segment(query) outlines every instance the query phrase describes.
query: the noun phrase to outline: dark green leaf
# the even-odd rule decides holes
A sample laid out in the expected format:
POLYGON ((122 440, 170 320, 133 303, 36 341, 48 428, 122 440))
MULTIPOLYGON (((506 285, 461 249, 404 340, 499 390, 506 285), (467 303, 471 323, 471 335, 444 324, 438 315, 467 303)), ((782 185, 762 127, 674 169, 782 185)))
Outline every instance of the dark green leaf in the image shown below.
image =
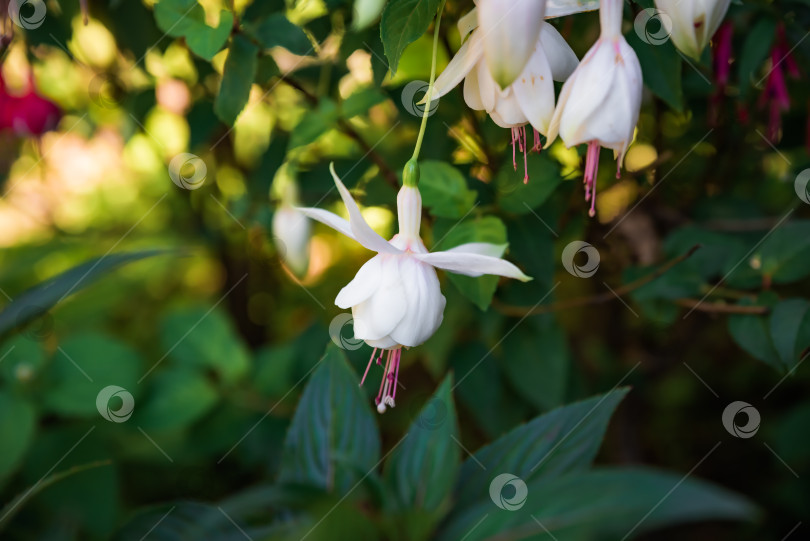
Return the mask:
MULTIPOLYGON (((500 508, 490 496, 489 486, 471 496, 476 497, 479 502, 447 521, 437 539, 450 540, 517 539, 531 538, 545 539, 548 532, 556 539, 620 539, 664 526, 704 520, 749 520, 755 517, 756 509, 748 501, 733 493, 696 479, 649 469, 626 468, 577 472, 552 479, 535 478, 525 482, 526 492, 523 501, 514 501, 514 495, 501 486, 499 505, 515 505, 511 510, 500 508)), ((497 469, 492 472, 493 477, 504 470, 497 469)))
POLYGON ((810 302, 804 299, 790 299, 781 302, 772 309, 770 320, 770 333, 774 347, 783 366, 787 369, 793 368, 798 361, 802 350, 810 344, 810 334, 808 334, 808 316, 810 308, 810 302))
POLYGON ((396 73, 397 68, 401 54, 408 45, 420 37, 426 32, 438 9, 441 0, 390 0, 383 9, 380 25, 380 35, 392 74, 396 73))
POLYGON ((224 66, 224 70, 219 92, 215 100, 214 110, 218 117, 226 124, 233 125, 239 114, 244 108, 248 101, 250 90, 256 76, 258 61, 258 48, 241 35, 236 35, 233 40, 224 66))
POLYGON ((367 113, 370 108, 386 100, 387 96, 378 89, 372 87, 355 92, 344 101, 341 105, 341 113, 344 118, 349 119, 355 116, 367 113))
POLYGON ((776 283, 788 283, 796 281, 810 275, 810 220, 799 220, 786 223, 775 229, 761 244, 750 258, 761 261, 760 271, 763 276, 769 277, 776 283))
POLYGON ((422 195, 424 205, 429 208, 432 215, 447 218, 460 218, 464 216, 472 209, 477 197, 476 193, 468 188, 466 180, 462 173, 448 163, 428 160, 420 163, 421 170, 419 188, 422 195))
POLYGON ((3 443, 3 449, 0 455, 0 484, 10 474, 14 471, 21 461, 33 439, 36 426, 37 418, 34 406, 21 397, 0 390, 0 439, 3 443))
POLYGON ((501 473, 508 472, 521 478, 526 482, 536 479, 544 482, 567 473, 583 470, 590 466, 600 446, 609 421, 616 408, 627 392, 628 388, 621 388, 603 395, 594 397, 559 408, 538 417, 526 424, 518 427, 489 445, 479 450, 463 463, 455 490, 458 508, 463 508, 488 493, 490 483, 495 476, 501 473), (479 463, 487 469, 483 471, 479 463))
POLYGON ((321 135, 334 128, 339 117, 339 112, 335 104, 330 100, 325 98, 320 100, 317 109, 307 111, 293 130, 290 138, 289 149, 292 149, 309 144, 317 140, 321 135))
POLYGON ((439 510, 450 494, 460 461, 460 449, 454 438, 458 440, 458 431, 455 407, 452 396, 452 376, 447 376, 434 395, 427 402, 411 425, 406 435, 393 452, 385 467, 385 478, 396 499, 398 506, 403 509, 421 509, 431 511, 439 510))
POLYGON ((313 51, 313 47, 303 30, 288 20, 283 13, 274 13, 256 22, 249 24, 244 30, 255 39, 266 49, 278 46, 282 47, 297 55, 308 55, 313 51))
POLYGON ((235 382, 246 374, 250 367, 250 355, 247 348, 235 330, 230 320, 220 311, 213 308, 197 307, 174 311, 165 316, 161 324, 161 345, 167 356, 178 364, 189 367, 208 368, 212 369, 226 382, 235 382))
POLYGON ((127 345, 111 337, 96 333, 88 332, 73 335, 59 345, 49 370, 49 376, 54 379, 53 388, 45 395, 44 400, 48 408, 62 415, 100 418, 97 408, 97 398, 100 391, 108 386, 122 387, 135 395, 138 380, 142 372, 143 363, 139 354, 127 345))
POLYGON ((782 363, 772 341, 767 318, 761 315, 737 314, 732 314, 728 320, 729 331, 736 343, 754 357, 783 371, 782 363))
POLYGON ((176 430, 190 425, 210 411, 216 405, 220 394, 204 374, 187 368, 171 368, 149 376, 153 380, 150 394, 142 407, 138 404, 135 411, 135 422, 146 430, 176 430))
POLYGON ((637 54, 641 67, 644 83, 651 91, 662 99, 675 110, 682 111, 684 103, 682 84, 682 71, 683 61, 671 41, 655 45, 644 43, 634 30, 625 35, 627 41, 637 54))
POLYGON ((88 261, 61 274, 27 291, 8 304, 5 309, 0 315, 0 335, 4 334, 15 327, 21 326, 46 312, 64 298, 77 291, 86 287, 105 274, 112 271, 125 264, 149 257, 168 253, 163 250, 150 250, 138 252, 112 254, 88 261))
POLYGON ((561 405, 565 396, 570 358, 566 337, 561 328, 553 321, 546 325, 540 325, 536 317, 534 321, 526 322, 506 337, 502 343, 503 359, 501 365, 510 382, 523 398, 540 410, 545 410, 561 405))
POLYGON ((158 27, 172 37, 181 37, 185 38, 187 46, 197 55, 209 61, 221 50, 231 32, 233 25, 233 14, 229 11, 224 10, 220 11, 219 25, 215 29, 207 25, 205 21, 205 10, 194 0, 162 0, 154 7, 154 14, 158 27))
POLYGON ((522 214, 532 212, 532 210, 543 204, 559 185, 562 179, 559 166, 549 156, 546 151, 538 155, 534 153, 528 154, 528 182, 524 182, 523 171, 519 162, 516 171, 513 164, 506 164, 499 171, 495 181, 499 205, 504 211, 515 214, 522 214))
POLYGON ((330 343, 323 358, 313 374, 300 400, 285 442, 280 482, 308 484, 344 494, 351 488, 378 463, 380 455, 380 439, 369 401, 359 388, 357 377, 349 366, 342 351, 330 343))

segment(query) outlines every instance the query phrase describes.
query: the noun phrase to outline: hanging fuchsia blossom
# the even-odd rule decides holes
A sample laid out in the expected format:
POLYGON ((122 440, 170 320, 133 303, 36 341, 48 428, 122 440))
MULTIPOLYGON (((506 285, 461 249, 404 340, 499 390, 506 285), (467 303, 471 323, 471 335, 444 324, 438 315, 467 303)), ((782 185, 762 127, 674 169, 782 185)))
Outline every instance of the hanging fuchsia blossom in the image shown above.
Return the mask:
POLYGON ((511 263, 501 258, 506 246, 483 243, 464 244, 445 251, 429 253, 419 235, 422 208, 420 192, 416 186, 418 168, 409 161, 397 199, 399 231, 389 242, 375 232, 364 219, 351 195, 331 167, 334 181, 349 214, 348 221, 330 212, 316 208, 300 208, 304 214, 333 228, 377 254, 362 266, 353 280, 339 292, 334 304, 344 309, 351 308, 355 338, 363 340, 374 349, 361 383, 365 381, 375 359, 379 365, 385 355, 382 381, 375 402, 381 414, 389 407, 394 407, 402 349, 420 345, 433 335, 442 323, 446 298, 442 295, 435 267, 470 276, 491 274, 514 278, 524 281, 531 279, 511 263))
POLYGON ((25 92, 19 96, 8 93, 1 71, 0 74, 0 131, 7 129, 19 136, 33 135, 38 137, 51 130, 55 129, 61 117, 61 112, 57 105, 37 93, 33 76, 29 75, 28 86, 25 92))
POLYGON ((434 98, 440 98, 464 80, 464 100, 471 109, 486 111, 497 125, 511 130, 513 165, 517 170, 516 150, 524 154, 524 182, 528 182, 527 153, 541 150, 540 135, 546 135, 554 110, 555 102, 554 81, 565 81, 577 66, 579 60, 555 27, 543 20, 544 2, 535 1, 510 4, 494 0, 479 0, 477 9, 459 20, 459 30, 463 37, 472 32, 436 82, 434 98), (533 145, 529 144, 526 129, 530 126, 533 130, 533 145))
POLYGON ((786 86, 785 72, 793 78, 797 80, 800 76, 799 68, 788 46, 784 26, 780 23, 777 27, 775 43, 771 51, 771 67, 766 79, 765 88, 759 99, 759 108, 767 106, 769 111, 768 137, 772 143, 778 140, 781 129, 781 114, 790 110, 790 97, 786 86))
POLYGON ((727 21, 721 25, 716 34, 715 45, 713 49, 713 60, 715 92, 710 99, 709 108, 709 123, 716 126, 719 121, 719 111, 724 99, 730 76, 730 71, 733 51, 732 47, 733 25, 731 21, 727 21))
POLYGON ((555 113, 550 125, 547 145, 551 144, 558 133, 568 147, 584 143, 588 145, 584 178, 585 199, 591 203, 589 214, 592 218, 595 214, 596 185, 600 147, 611 148, 617 157, 617 179, 626 152, 632 141, 640 110, 642 89, 642 75, 638 58, 621 33, 623 1, 619 0, 602 0, 600 4, 601 37, 588 52, 563 87, 555 113))

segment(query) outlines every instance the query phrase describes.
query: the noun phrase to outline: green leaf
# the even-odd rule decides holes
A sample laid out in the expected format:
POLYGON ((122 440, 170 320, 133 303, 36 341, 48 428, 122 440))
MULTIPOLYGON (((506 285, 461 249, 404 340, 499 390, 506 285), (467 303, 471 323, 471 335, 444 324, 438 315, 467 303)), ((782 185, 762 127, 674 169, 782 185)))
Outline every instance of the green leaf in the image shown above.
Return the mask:
POLYGON ((517 329, 506 337, 502 343, 503 357, 502 368, 512 385, 523 398, 540 410, 545 410, 561 405, 565 396, 570 358, 566 336, 560 327, 552 321, 543 327, 535 318, 517 329))
POLYGON ((349 119, 358 115, 367 113, 370 108, 386 100, 387 96, 378 89, 373 87, 355 92, 341 103, 341 113, 344 118, 349 119))
POLYGON ((146 430, 176 430, 190 425, 210 411, 216 404, 220 396, 217 390, 203 373, 186 368, 171 368, 154 374, 150 394, 142 407, 136 404, 135 419, 137 426, 141 426, 146 430))
POLYGON ((63 415, 93 418, 100 418, 97 408, 97 396, 102 389, 112 385, 121 387, 134 394, 137 389, 137 383, 142 371, 142 360, 139 354, 127 345, 111 337, 96 332, 87 332, 73 335, 61 343, 53 357, 49 372, 54 381, 53 386, 44 397, 45 405, 51 410, 63 415))
POLYGON ((628 43, 635 51, 639 60, 645 85, 655 94, 677 111, 683 111, 684 101, 682 85, 682 60, 678 52, 670 41, 660 44, 653 45, 643 42, 634 30, 624 35, 628 43))
POLYGON ((190 50, 199 56, 209 61, 222 49, 233 28, 233 14, 229 11, 221 10, 218 27, 214 28, 207 25, 205 19, 205 10, 194 0, 161 0, 154 8, 155 19, 159 28, 172 37, 184 37, 190 50))
POLYGON ((759 270, 763 276, 769 277, 776 283, 790 283, 806 277, 810 274, 810 220, 797 220, 783 225, 774 230, 762 243, 756 252, 752 255, 752 259, 758 259, 761 263, 759 270))
POLYGON ((517 166, 517 172, 512 164, 505 164, 498 173, 494 183, 497 191, 498 204, 504 211, 515 214, 522 214, 530 212, 544 203, 552 194, 562 180, 559 165, 550 158, 546 151, 538 155, 533 153, 528 154, 528 167, 529 181, 525 184, 520 162, 517 166))
POLYGON ((161 324, 161 344, 167 356, 180 365, 196 368, 208 368, 214 370, 225 382, 232 383, 246 375, 250 368, 250 353, 230 321, 225 314, 215 308, 195 307, 176 310, 166 315, 161 324))
POLYGON ((782 371, 783 367, 772 340, 767 318, 761 315, 739 314, 732 314, 728 319, 728 326, 730 334, 737 344, 754 357, 782 371))
POLYGON ((800 355, 803 349, 810 345, 810 320, 808 316, 810 308, 810 302, 804 299, 789 299, 779 303, 772 310, 769 323, 771 339, 782 365, 788 370, 793 368, 799 360, 800 355))
POLYGON ((16 327, 22 326, 40 316, 69 295, 86 287, 102 276, 114 270, 123 265, 149 257, 169 253, 164 250, 147 250, 147 251, 111 254, 94 259, 66 271, 16 297, 14 301, 10 302, 0 316, 0 336, 16 327))
POLYGON ((431 214, 438 217, 451 218, 461 218, 468 213, 475 203, 477 194, 468 188, 464 175, 456 168, 445 162, 428 160, 420 163, 420 176, 419 189, 422 195, 423 204, 430 209, 431 214))
POLYGON ((357 377, 349 366, 342 351, 331 343, 304 391, 292 421, 284 446, 280 482, 307 484, 344 494, 377 465, 380 455, 380 439, 369 401, 359 388, 357 377))
POLYGON ((759 78, 755 75, 761 67, 771 49, 775 34, 776 22, 773 18, 761 17, 747 30, 746 37, 739 58, 738 71, 740 94, 743 99, 747 97, 752 87, 758 86, 759 78))
POLYGON ((110 460, 103 460, 72 467, 72 468, 47 476, 20 493, 0 510, 0 532, 2 532, 11 521, 16 514, 20 512, 29 501, 45 489, 64 479, 66 479, 76 474, 92 469, 112 464, 110 460))
MULTIPOLYGON (((439 220, 435 223, 433 235, 436 240, 432 251, 446 250, 465 243, 476 242, 485 242, 500 245, 506 245, 506 229, 503 223, 499 218, 492 216, 486 216, 466 220, 460 223, 448 220, 439 220)), ((482 310, 486 310, 491 303, 493 296, 498 284, 499 277, 491 276, 471 277, 448 272, 447 275, 450 280, 465 296, 482 310)))
MULTIPOLYGON (((750 520, 756 516, 756 508, 741 496, 696 479, 645 468, 613 468, 579 472, 551 479, 536 478, 526 482, 526 496, 523 502, 514 502, 518 508, 509 510, 499 508, 489 494, 489 487, 477 495, 479 502, 448 520, 437 537, 441 541, 457 540, 510 539, 544 538, 548 531, 557 539, 620 539, 665 526, 705 520, 750 520)), ((502 487, 500 496, 503 503, 509 504, 514 496, 502 487)), ((493 477, 504 470, 493 470, 493 477)))
POLYGON ((315 142, 321 136, 328 131, 334 128, 339 118, 339 112, 337 107, 334 102, 326 98, 322 98, 318 104, 317 109, 307 111, 293 130, 290 138, 288 150, 289 150, 315 142))
POLYGON ((258 64, 258 48, 241 35, 236 35, 233 40, 224 67, 223 75, 219 91, 214 106, 214 111, 223 122, 232 126, 248 101, 252 84, 255 78, 258 64))
POLYGON ((46 353, 41 343, 24 335, 18 335, 3 343, 0 349, 0 379, 11 385, 15 385, 28 382, 35 378, 45 365, 46 353))
POLYGON ((488 493, 490 484, 495 476, 501 473, 508 472, 521 478, 526 482, 536 479, 544 482, 567 473, 584 470, 590 466, 600 446, 609 421, 617 406, 628 392, 628 388, 619 388, 603 395, 597 396, 559 408, 538 417, 526 424, 518 427, 489 445, 482 448, 463 463, 455 490, 457 508, 461 509, 488 493), (479 463, 487 469, 482 469, 479 463))
POLYGON ((303 30, 288 20, 283 13, 274 13, 262 19, 246 26, 245 32, 256 40, 266 49, 278 46, 282 47, 294 54, 301 55, 308 55, 313 51, 313 47, 303 30))
POLYGON ((408 45, 420 37, 426 32, 438 9, 441 0, 390 0, 386 5, 382 13, 380 25, 380 35, 384 46, 385 54, 389 62, 391 73, 395 75, 401 54, 408 45))
POLYGON ((452 395, 452 375, 448 375, 414 420, 402 442, 394 450, 385 467, 385 480, 394 494, 398 506, 403 509, 420 509, 432 511, 438 511, 446 501, 450 494, 460 462, 460 449, 454 438, 458 440, 458 430, 456 413, 452 395))
POLYGON ((25 454, 33 439, 36 427, 37 419, 36 412, 32 404, 20 397, 4 391, 0 389, 0 439, 3 443, 3 449, 0 455, 0 483, 16 469, 25 454))

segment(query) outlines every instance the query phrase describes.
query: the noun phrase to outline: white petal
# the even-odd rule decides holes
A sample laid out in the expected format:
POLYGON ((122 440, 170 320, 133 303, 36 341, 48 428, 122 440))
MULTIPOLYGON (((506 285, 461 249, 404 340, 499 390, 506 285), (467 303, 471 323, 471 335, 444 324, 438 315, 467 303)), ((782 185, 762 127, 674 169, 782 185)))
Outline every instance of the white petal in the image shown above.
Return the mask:
POLYGON ((499 92, 496 100, 494 110, 489 113, 496 113, 500 119, 511 127, 513 126, 517 127, 526 124, 528 120, 521 107, 511 87, 506 92, 499 92))
POLYGON ((343 201, 346 207, 350 217, 349 223, 355 240, 368 249, 380 253, 398 254, 403 252, 393 246, 371 228, 362 216, 359 208, 354 200, 348 190, 338 177, 334 169, 334 164, 330 164, 330 171, 343 201))
POLYGON ((499 258, 503 255, 508 244, 496 244, 480 242, 475 242, 471 243, 467 243, 456 246, 445 251, 448 252, 469 253, 489 256, 499 258))
POLYGON ((483 44, 480 35, 477 31, 472 34, 468 40, 464 42, 447 66, 434 82, 434 87, 432 97, 433 100, 440 98, 446 94, 461 82, 468 73, 474 68, 476 64, 483 56, 483 44))
POLYGON ((316 220, 332 228, 353 240, 356 240, 350 226, 349 221, 331 212, 322 209, 309 207, 296 207, 297 210, 309 218, 316 220))
POLYGON ((477 8, 473 8, 470 12, 460 18, 457 24, 458 29, 462 42, 466 37, 467 35, 477 28, 478 24, 477 13, 477 8))
POLYGON ((552 24, 544 23, 540 35, 539 44, 545 54, 546 59, 550 68, 552 77, 556 81, 563 82, 568 79, 578 65, 579 61, 574 52, 562 36, 552 24))
POLYGON ((485 58, 492 76, 502 90, 511 85, 520 74, 533 52, 534 46, 538 39, 545 11, 545 0, 481 0, 478 10, 479 29, 483 34, 485 58))
POLYGON ((393 258, 382 262, 382 281, 371 296, 365 301, 352 307, 354 332, 356 338, 366 340, 377 340, 389 335, 401 321, 407 312, 407 303, 405 291, 399 271, 399 262, 393 258))
POLYGON ((341 290, 335 300, 335 304, 342 309, 346 309, 359 304, 371 297, 379 286, 382 279, 382 269, 381 258, 384 256, 375 256, 365 263, 358 271, 354 279, 341 290))
POLYGON ((510 262, 499 258, 476 254, 453 252, 435 252, 426 254, 413 256, 425 262, 442 269, 469 276, 480 276, 486 274, 498 275, 525 281, 533 279, 526 275, 510 262))
POLYGON ((478 84, 480 99, 484 109, 489 112, 495 108, 497 97, 500 90, 490 74, 486 62, 480 61, 475 68, 477 71, 476 76, 478 84))
POLYGON ((464 100, 469 107, 474 110, 484 110, 484 106, 481 97, 477 73, 478 75, 478 69, 472 69, 465 78, 463 89, 464 100))
POLYGON ((599 8, 599 0, 547 0, 545 18, 548 19, 589 11, 593 11, 599 8))
POLYGON ((433 335, 440 325, 443 318, 443 313, 446 301, 441 293, 439 281, 434 268, 411 257, 403 257, 400 266, 400 276, 405 289, 405 295, 408 305, 408 309, 404 318, 390 334, 390 337, 403 346, 412 347, 422 344, 433 335))
POLYGON ((544 49, 538 46, 521 74, 512 86, 516 100, 529 123, 542 134, 546 136, 554 111, 554 86, 552 75, 544 49))

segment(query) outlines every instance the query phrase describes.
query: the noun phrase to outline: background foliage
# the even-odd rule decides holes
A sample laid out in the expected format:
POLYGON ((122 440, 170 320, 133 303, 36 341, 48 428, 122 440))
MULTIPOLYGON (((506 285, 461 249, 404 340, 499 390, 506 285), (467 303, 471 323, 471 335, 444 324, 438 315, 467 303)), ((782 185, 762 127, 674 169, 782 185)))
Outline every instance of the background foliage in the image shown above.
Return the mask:
MULTIPOLYGON (((93 1, 84 26, 77 2, 49 0, 41 26, 21 30, 3 51, 3 77, 20 88, 32 70, 38 91, 64 111, 57 129, 37 138, 0 133, 0 304, 0 534, 5 539, 186 539, 502 539, 621 539, 626 535, 664 539, 784 539, 807 528, 810 405, 805 354, 810 342, 810 213, 794 179, 808 166, 806 74, 810 71, 810 8, 805 0, 750 1, 731 5, 734 57, 729 85, 718 95, 709 50, 699 64, 680 55, 669 41, 652 47, 633 30, 632 17, 652 2, 626 3, 627 38, 639 55, 647 88, 636 140, 618 181, 604 155, 597 218, 589 219, 582 199, 580 149, 553 148, 529 157, 529 184, 511 168, 507 132, 464 106, 460 88, 441 99, 429 123, 422 155, 423 231, 428 246, 444 249, 473 240, 509 244, 507 256, 535 279, 528 284, 444 274, 445 323, 428 343, 403 354, 403 392, 396 408, 380 417, 370 408, 374 389, 356 385, 369 353, 350 341, 350 326, 330 335, 334 296, 370 254, 326 228, 314 228, 308 273, 300 280, 284 267, 271 224, 281 182, 297 181, 302 204, 338 208, 327 169, 330 160, 364 205, 364 215, 378 231, 392 235, 398 172, 411 153, 418 128, 420 94, 407 84, 428 79, 432 22, 439 0, 93 1), (803 78, 788 82, 793 102, 775 139, 767 133, 768 110, 758 102, 777 25, 782 24, 803 78), (520 512, 498 509, 488 493, 491 480, 502 472, 525 480, 529 496, 520 512), (721 413, 734 400, 752 404, 762 417, 754 438, 736 438, 723 427, 721 413), (561 262, 564 247, 578 239, 595 246, 601 263, 591 279, 572 276, 561 262), (202 159, 205 183, 189 191, 171 182, 171 159, 186 151, 202 159), (133 394, 132 418, 110 422, 95 401, 100 390, 113 384, 133 394)), ((553 21, 580 57, 599 35, 595 12, 553 21)), ((440 69, 460 44, 454 23, 474 2, 450 1, 445 8, 440 69)), ((119 396, 108 405, 108 417, 124 404, 119 396)))

